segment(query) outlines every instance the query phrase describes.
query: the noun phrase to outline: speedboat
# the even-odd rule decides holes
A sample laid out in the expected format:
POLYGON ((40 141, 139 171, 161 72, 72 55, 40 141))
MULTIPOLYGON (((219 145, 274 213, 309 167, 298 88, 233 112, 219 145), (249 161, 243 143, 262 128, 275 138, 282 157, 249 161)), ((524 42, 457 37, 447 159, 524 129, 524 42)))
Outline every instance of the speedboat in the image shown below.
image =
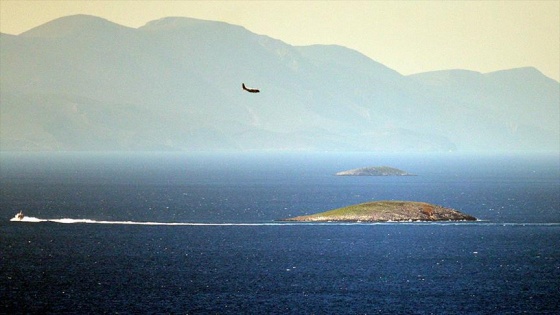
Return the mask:
POLYGON ((14 219, 19 220, 19 221, 23 220, 24 216, 25 215, 21 212, 23 211, 21 211, 15 215, 14 219))

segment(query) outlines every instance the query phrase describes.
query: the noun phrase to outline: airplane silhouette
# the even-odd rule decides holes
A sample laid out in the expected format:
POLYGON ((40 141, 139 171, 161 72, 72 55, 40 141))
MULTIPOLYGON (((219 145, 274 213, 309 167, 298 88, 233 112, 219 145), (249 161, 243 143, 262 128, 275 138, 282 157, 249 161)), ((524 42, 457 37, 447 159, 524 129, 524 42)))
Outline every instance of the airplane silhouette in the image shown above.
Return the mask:
POLYGON ((251 93, 259 93, 260 91, 259 89, 247 88, 243 82, 242 85, 243 90, 247 91, 251 93))

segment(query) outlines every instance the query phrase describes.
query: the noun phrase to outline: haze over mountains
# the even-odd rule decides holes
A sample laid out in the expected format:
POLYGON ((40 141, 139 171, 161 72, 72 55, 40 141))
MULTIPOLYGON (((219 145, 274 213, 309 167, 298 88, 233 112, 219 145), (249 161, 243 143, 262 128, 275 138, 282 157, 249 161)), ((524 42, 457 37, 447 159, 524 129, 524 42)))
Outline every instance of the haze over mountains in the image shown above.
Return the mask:
POLYGON ((560 151, 560 83, 529 67, 483 74, 465 70, 441 71, 405 76, 351 49, 331 45, 294 46, 266 36, 254 34, 242 27, 225 23, 185 18, 166 18, 151 22, 137 29, 121 26, 97 17, 78 15, 57 19, 16 36, 0 34, 0 150, 58 150, 351 150, 374 151, 560 151), (241 89, 241 82, 261 90, 258 94, 247 93, 241 89))

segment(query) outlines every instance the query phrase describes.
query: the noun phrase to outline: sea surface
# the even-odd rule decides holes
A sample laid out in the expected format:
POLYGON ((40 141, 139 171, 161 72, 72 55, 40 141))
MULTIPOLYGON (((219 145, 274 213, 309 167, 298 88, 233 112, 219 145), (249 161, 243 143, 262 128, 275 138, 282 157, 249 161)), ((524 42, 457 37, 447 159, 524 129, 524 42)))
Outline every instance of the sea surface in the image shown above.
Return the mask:
POLYGON ((556 154, 505 155, 318 153, 11 153, 1 152, 0 163, 0 313, 48 313, 99 314, 104 313, 261 314, 560 314, 560 157, 556 154), (333 223, 285 223, 276 220, 375 200, 400 200, 423 201, 456 209, 479 218, 478 222, 345 224, 333 223), (333 173, 353 168, 384 165, 399 168, 418 176, 386 177, 338 177, 333 173), (10 221, 19 210, 27 216, 23 222, 10 221))

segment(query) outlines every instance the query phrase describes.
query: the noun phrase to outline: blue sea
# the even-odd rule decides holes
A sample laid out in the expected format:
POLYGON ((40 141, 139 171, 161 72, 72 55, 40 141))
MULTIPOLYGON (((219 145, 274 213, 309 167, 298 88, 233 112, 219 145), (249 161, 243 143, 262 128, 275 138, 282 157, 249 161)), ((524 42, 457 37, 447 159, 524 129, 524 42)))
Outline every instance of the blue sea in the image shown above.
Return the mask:
POLYGON ((481 155, 433 154, 295 153, 0 153, 0 313, 49 313, 98 314, 102 313, 261 314, 560 314, 560 157, 556 154, 481 155), (453 208, 479 218, 478 222, 345 224, 285 223, 276 220, 375 200, 406 200, 427 202, 453 208), (352 168, 385 165, 402 169, 418 176, 388 177, 338 177, 333 173, 352 168), (20 210, 28 217, 22 222, 9 221, 20 210))

